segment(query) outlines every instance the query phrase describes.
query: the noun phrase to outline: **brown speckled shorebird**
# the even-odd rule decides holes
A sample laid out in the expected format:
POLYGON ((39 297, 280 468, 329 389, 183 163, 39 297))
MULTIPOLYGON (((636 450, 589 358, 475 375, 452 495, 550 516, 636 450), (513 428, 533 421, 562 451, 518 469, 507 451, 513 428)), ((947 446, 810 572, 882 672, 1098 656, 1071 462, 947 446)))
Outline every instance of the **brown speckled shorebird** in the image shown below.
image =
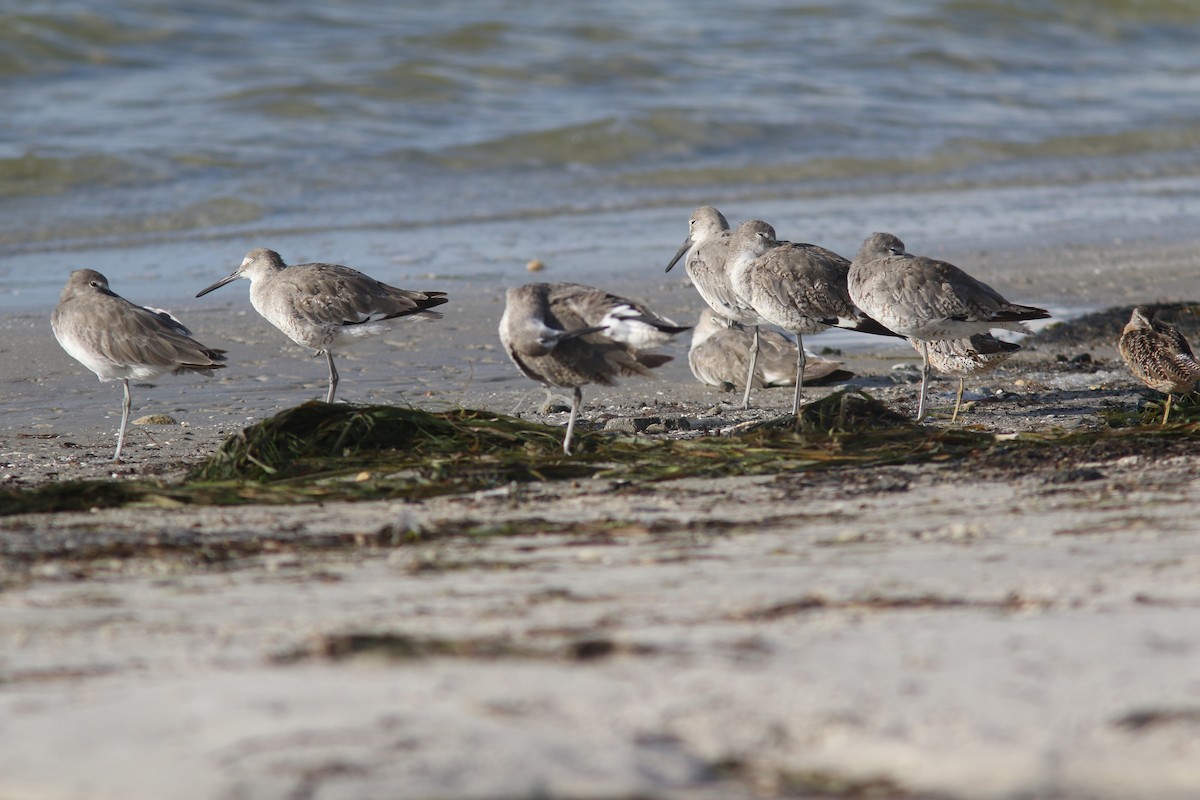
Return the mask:
POLYGON ((164 375, 191 372, 209 373, 224 366, 225 351, 206 347, 193 339, 189 330, 165 311, 138 306, 112 292, 104 275, 88 268, 71 272, 51 317, 53 334, 65 351, 104 381, 120 380, 124 388, 121 425, 113 461, 120 461, 131 409, 130 379, 149 380, 164 375))
POLYGON ((901 239, 889 233, 875 233, 866 239, 850 267, 848 284, 850 296, 859 307, 890 329, 920 343, 924 363, 917 421, 924 419, 931 363, 926 342, 964 339, 996 328, 1031 333, 1024 321, 1050 318, 1049 312, 1043 309, 1011 303, 989 286, 977 280, 953 264, 907 253, 901 239))
POLYGON ((694 210, 689 220, 689 235, 666 268, 668 273, 686 253, 685 267, 693 285, 707 305, 724 320, 727 327, 747 326, 752 332, 746 337, 747 355, 745 361, 747 373, 738 383, 745 387, 742 403, 743 407, 748 409, 751 389, 756 383, 753 377, 760 351, 760 336, 759 327, 762 321, 758 314, 734 292, 730 284, 727 265, 732 234, 728 221, 720 211, 710 206, 703 206, 694 210))
POLYGON ((359 338, 387 333, 397 319, 405 317, 440 319, 443 314, 428 310, 447 302, 446 293, 403 290, 380 282, 352 268, 326 263, 287 265, 278 253, 266 248, 255 248, 248 253, 237 270, 196 294, 197 298, 240 278, 250 279, 250 303, 260 315, 299 345, 326 356, 329 370, 329 383, 326 402, 333 403, 339 377, 334 362, 333 351, 359 338))
POLYGON ((1161 424, 1166 423, 1170 412, 1173 394, 1185 394, 1194 390, 1200 379, 1200 367, 1187 341, 1174 326, 1155 319, 1148 309, 1139 306, 1133 310, 1129 323, 1124 327, 1118 343, 1120 353, 1133 374, 1150 388, 1168 395, 1161 424))
MULTIPOLYGON (((704 310, 693 330, 688 359, 692 374, 703 384, 731 390, 741 386, 746 380, 752 334, 744 329, 727 327, 713 310, 704 310)), ((753 378, 755 388, 795 386, 795 341, 774 330, 763 330, 760 335, 760 346, 753 378)), ((852 372, 842 369, 840 362, 809 353, 806 357, 803 380, 809 385, 847 380, 853 376, 852 372)))
POLYGON ((734 234, 727 266, 731 286, 735 293, 764 320, 796 336, 795 389, 792 413, 798 417, 806 358, 802 334, 815 333, 834 327, 881 335, 897 335, 872 319, 852 302, 847 289, 847 277, 850 261, 818 245, 778 241, 772 226, 760 220, 750 220, 739 225, 734 234))
POLYGON ((967 339, 921 342, 909 340, 919 354, 927 346, 929 361, 932 368, 942 374, 960 378, 951 423, 955 423, 961 407, 965 377, 983 374, 993 370, 1021 349, 1020 345, 998 339, 989 333, 973 335, 967 339))
POLYGON ((563 452, 570 456, 574 428, 582 400, 581 386, 592 383, 610 387, 617 378, 643 375, 672 360, 671 356, 643 351, 665 343, 672 337, 689 329, 656 314, 642 304, 587 285, 568 283, 533 283, 507 289, 505 308, 499 326, 499 334, 503 347, 519 370, 527 377, 546 386, 573 389, 573 401, 563 446, 563 452))

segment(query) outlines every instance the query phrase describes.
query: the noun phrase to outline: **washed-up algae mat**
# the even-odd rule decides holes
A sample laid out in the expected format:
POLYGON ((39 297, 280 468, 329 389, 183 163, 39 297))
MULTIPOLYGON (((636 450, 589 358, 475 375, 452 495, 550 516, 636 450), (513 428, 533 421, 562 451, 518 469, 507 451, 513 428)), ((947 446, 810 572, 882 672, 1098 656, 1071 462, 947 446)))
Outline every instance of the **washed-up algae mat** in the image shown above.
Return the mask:
POLYGON ((1149 424, 1158 411, 1115 416, 1103 431, 1031 433, 1009 438, 963 428, 942 428, 913 424, 862 391, 839 391, 804 407, 799 425, 790 416, 759 424, 736 435, 677 440, 624 437, 598 432, 577 434, 573 456, 562 453, 562 429, 485 411, 464 409, 435 413, 393 406, 362 406, 311 402, 285 411, 229 437, 211 457, 179 482, 99 480, 65 482, 30 490, 9 490, 0 495, 0 514, 41 513, 109 507, 262 504, 422 498, 482 490, 517 482, 545 482, 596 478, 632 482, 668 481, 677 478, 767 474, 965 459, 1000 448, 1062 448, 1065 444, 1089 445, 1106 438, 1133 445, 1139 440, 1166 437, 1200 439, 1200 408, 1182 406, 1178 421, 1166 426, 1149 424))

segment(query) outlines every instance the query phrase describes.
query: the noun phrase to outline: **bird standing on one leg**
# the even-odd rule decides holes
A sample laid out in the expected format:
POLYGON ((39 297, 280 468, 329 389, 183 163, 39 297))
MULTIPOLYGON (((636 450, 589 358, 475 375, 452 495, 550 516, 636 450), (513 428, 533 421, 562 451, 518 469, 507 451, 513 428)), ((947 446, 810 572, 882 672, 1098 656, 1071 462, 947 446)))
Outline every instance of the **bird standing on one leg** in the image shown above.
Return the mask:
POLYGON ((519 370, 529 378, 545 385, 573 389, 573 401, 563 447, 564 454, 570 455, 574 428, 582 400, 581 386, 588 384, 613 385, 616 378, 651 374, 650 370, 672 360, 672 356, 644 352, 689 329, 654 313, 644 305, 586 285, 570 283, 532 283, 507 289, 505 308, 499 326, 499 334, 503 347, 519 370))
POLYGON ((924 420, 931 364, 928 343, 933 341, 962 339, 997 328, 1032 333, 1024 321, 1049 318, 1049 312, 1043 309, 1011 303, 992 288, 950 263, 908 254, 900 238, 888 233, 874 233, 865 240, 850 267, 848 281, 849 295, 856 305, 888 328, 919 343, 923 358, 922 384, 916 420, 924 420))
POLYGON ((278 253, 266 248, 256 248, 249 252, 234 272, 197 293, 197 298, 240 278, 250 279, 250 302, 257 312, 296 343, 326 356, 329 372, 329 385, 326 402, 333 403, 339 376, 334 363, 333 350, 350 344, 355 338, 388 333, 395 319, 412 316, 438 320, 443 314, 428 310, 447 302, 446 293, 403 290, 380 282, 352 268, 326 263, 286 265, 278 253))
POLYGON ((112 292, 105 276, 91 269, 80 269, 71 273, 51 317, 51 326, 56 339, 67 353, 97 375, 101 381, 121 380, 124 388, 121 425, 113 461, 120 461, 128 425, 131 406, 129 379, 148 380, 164 375, 191 372, 209 373, 224 366, 225 351, 206 347, 193 339, 187 328, 164 311, 138 306, 112 292))
POLYGON ((1173 394, 1185 394, 1193 390, 1200 381, 1200 365, 1183 335, 1172 325, 1155 319, 1151 311, 1143 307, 1133 309, 1130 321, 1124 327, 1118 343, 1120 353, 1133 374, 1150 388, 1165 393, 1167 397, 1161 424, 1166 424, 1171 408, 1173 394))

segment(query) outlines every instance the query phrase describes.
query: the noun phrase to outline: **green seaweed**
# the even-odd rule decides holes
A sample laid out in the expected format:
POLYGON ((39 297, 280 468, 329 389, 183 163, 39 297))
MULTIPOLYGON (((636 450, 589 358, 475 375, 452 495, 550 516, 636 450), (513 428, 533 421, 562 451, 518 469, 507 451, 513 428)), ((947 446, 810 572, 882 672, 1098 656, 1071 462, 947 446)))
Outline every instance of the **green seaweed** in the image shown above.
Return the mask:
POLYGON ((130 482, 85 480, 81 481, 67 481, 47 485, 34 490, 16 490, 10 489, 0 493, 0 515, 19 513, 46 513, 64 511, 81 511, 93 508, 123 506, 141 499, 146 491, 142 485, 130 482))
POLYGON ((236 433, 182 482, 171 484, 130 481, 83 481, 0 493, 0 514, 36 513, 134 505, 147 506, 273 504, 380 499, 416 499, 524 483, 600 478, 625 482, 667 481, 680 478, 765 474, 959 459, 1001 448, 1079 445, 1090 447, 1108 440, 1124 443, 1159 437, 1198 438, 1200 425, 1189 405, 1167 425, 1124 426, 1088 433, 1051 431, 998 439, 990 433, 913 424, 862 391, 837 391, 804 407, 799 425, 790 415, 754 425, 735 435, 673 440, 623 436, 602 432, 578 432, 574 455, 561 453, 562 430, 496 413, 465 409, 435 413, 400 407, 309 403, 287 410, 236 433))
POLYGON ((1159 393, 1153 398, 1148 398, 1134 409, 1127 406, 1109 406, 1099 413, 1109 427, 1117 428, 1143 426, 1150 427, 1155 426, 1183 429, 1200 423, 1200 392, 1194 392, 1174 398, 1171 406, 1170 413, 1165 425, 1163 425, 1163 414, 1167 397, 1159 393))
MULTIPOLYGON (((516 479, 527 474, 533 465, 560 466, 561 436, 556 429, 489 412, 462 409, 438 414, 394 406, 360 406, 311 402, 285 411, 249 427, 226 440, 213 456, 190 475, 191 481, 238 480, 274 481, 344 474, 365 470, 418 470, 431 481, 477 471, 483 463, 516 479)), ((558 477, 577 477, 577 473, 558 477)))

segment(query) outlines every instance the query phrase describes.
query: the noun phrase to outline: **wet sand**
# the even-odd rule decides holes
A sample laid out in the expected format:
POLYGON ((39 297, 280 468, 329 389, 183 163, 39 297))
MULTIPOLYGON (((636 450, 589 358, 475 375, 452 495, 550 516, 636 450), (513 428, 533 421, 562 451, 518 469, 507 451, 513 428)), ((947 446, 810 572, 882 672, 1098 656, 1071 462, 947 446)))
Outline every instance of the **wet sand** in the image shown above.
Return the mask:
MULTIPOLYGON (((223 509, 151 508, 6 518, 0 521, 0 720, 0 797, 694 797, 829 796, 1064 798, 1200 796, 1200 460, 1185 443, 1165 443, 1141 452, 1100 449, 1033 461, 990 456, 964 462, 648 484, 595 481, 513 487, 441 500, 223 509)), ((135 414, 167 413, 182 423, 131 432, 125 465, 110 464, 121 389, 100 383, 56 347, 44 313, 5 318, 2 375, 10 399, 0 428, 6 485, 22 487, 78 477, 176 477, 239 427, 324 392, 325 368, 253 314, 242 292, 178 311, 202 342, 230 350, 230 367, 219 379, 177 378, 134 389, 135 414)), ((565 413, 537 414, 543 393, 516 373, 495 340, 503 287, 466 282, 434 287, 452 292, 445 321, 407 325, 339 360, 341 399, 429 408, 482 407, 565 424, 565 413)), ((1191 246, 1134 244, 1113 248, 944 254, 1018 302, 1077 309, 1200 296, 1191 246)), ((1001 370, 969 384, 976 399, 966 424, 1001 433, 1100 426, 1103 407, 1135 407, 1143 394, 1118 359, 1112 336, 1048 348, 1035 341, 1001 370)), ((730 406, 738 399, 692 381, 681 341, 657 380, 584 391, 586 421, 651 417, 739 421, 776 415, 790 407, 790 388, 759 392, 751 413, 730 406)), ((905 414, 915 410, 916 388, 891 367, 918 361, 911 349, 882 342, 844 351, 852 382, 905 414)), ((688 323, 700 309, 692 288, 656 269, 635 285, 612 286, 688 323)), ((955 381, 939 381, 934 406, 947 407, 955 381)))

